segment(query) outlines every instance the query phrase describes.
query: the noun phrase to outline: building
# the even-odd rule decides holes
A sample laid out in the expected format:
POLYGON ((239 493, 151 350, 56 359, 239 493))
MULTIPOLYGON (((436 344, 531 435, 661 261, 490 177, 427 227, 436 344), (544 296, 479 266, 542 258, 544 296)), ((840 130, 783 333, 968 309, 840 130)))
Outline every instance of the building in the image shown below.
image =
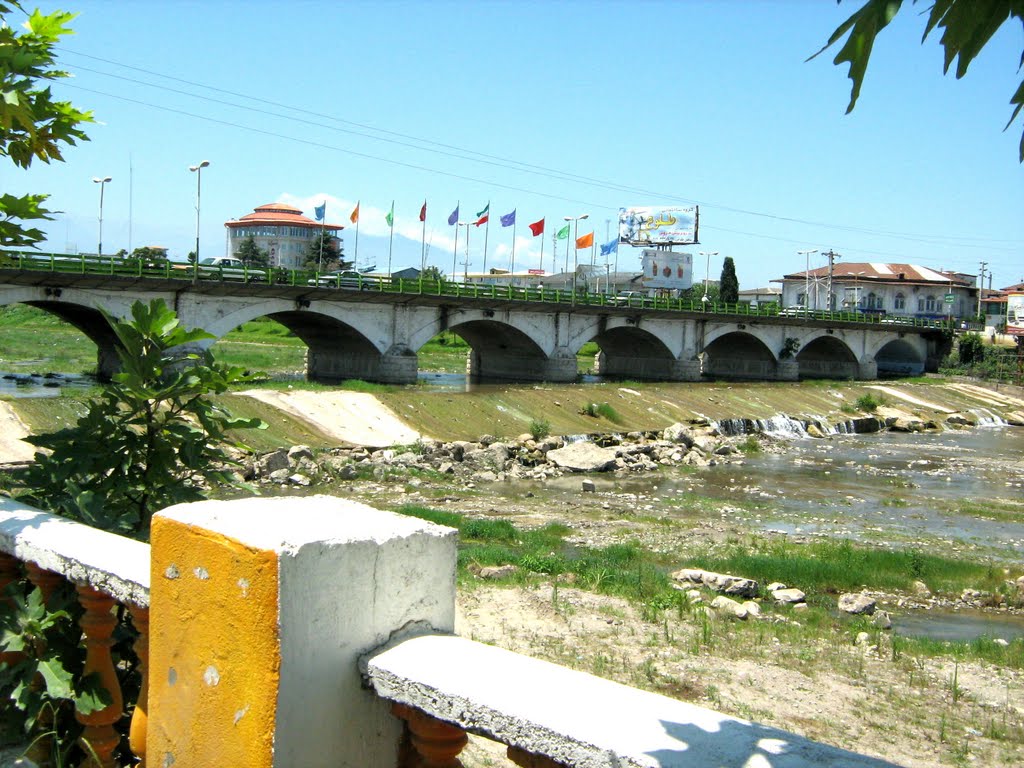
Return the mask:
POLYGON ((764 287, 760 288, 739 290, 738 295, 739 303, 748 303, 753 306, 762 306, 770 304, 779 304, 781 300, 781 289, 774 287, 764 287))
POLYGON ((323 229, 336 236, 344 226, 318 222, 304 216, 298 208, 282 203, 270 203, 255 208, 254 212, 224 223, 227 230, 227 255, 236 256, 243 241, 252 236, 258 247, 268 253, 271 266, 295 269, 303 266, 310 243, 323 229))
POLYGON ((829 271, 826 267, 790 274, 771 282, 782 283, 781 307, 797 306, 817 310, 851 311, 930 319, 957 318, 975 318, 978 307, 978 290, 976 276, 944 271, 938 271, 917 265, 872 263, 844 263, 834 265, 831 280, 831 296, 829 296, 829 271))

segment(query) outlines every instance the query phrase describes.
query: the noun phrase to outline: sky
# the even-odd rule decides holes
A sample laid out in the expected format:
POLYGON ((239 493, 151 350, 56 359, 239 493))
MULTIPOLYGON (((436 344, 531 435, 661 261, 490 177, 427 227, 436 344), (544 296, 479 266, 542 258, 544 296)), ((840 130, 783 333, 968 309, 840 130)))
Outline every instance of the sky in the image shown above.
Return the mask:
MULTIPOLYGON (((378 266, 419 267, 424 240, 428 262, 447 274, 484 269, 485 226, 457 229, 446 222, 457 205, 464 223, 490 203, 485 267, 564 269, 565 240, 553 265, 551 233, 569 216, 589 216, 575 225, 601 244, 614 236, 619 207, 700 205, 700 243, 676 249, 694 253, 694 279, 718 278, 724 257, 732 256, 742 289, 762 287, 785 274, 825 265, 830 248, 844 262, 908 263, 976 275, 985 261, 995 288, 1024 280, 1024 167, 1017 160, 1024 115, 1006 130, 1024 42, 1024 29, 1004 24, 961 81, 942 74, 942 51, 936 33, 922 43, 924 7, 908 4, 878 39, 859 102, 849 116, 847 68, 832 65, 835 49, 806 62, 860 3, 813 0, 480 2, 152 0, 132 3, 70 0, 38 4, 45 11, 62 8, 79 14, 58 50, 58 63, 73 76, 53 85, 55 95, 95 114, 88 142, 66 149, 64 163, 0 166, 4 191, 50 193, 49 208, 61 212, 47 225, 45 250, 95 253, 99 236, 99 177, 112 177, 103 188, 103 252, 158 244, 182 261, 196 245, 197 174, 188 169, 203 160, 198 232, 202 258, 226 253, 225 222, 266 203, 286 202, 310 215, 325 201, 328 223, 344 225, 345 251, 360 266, 378 266), (512 227, 501 228, 498 216, 516 210, 514 266, 512 227), (349 215, 358 200, 360 209, 358 253, 349 215), (534 239, 526 224, 545 218, 546 234, 534 239), (385 216, 394 200, 395 224, 391 246, 385 216), (425 235, 418 214, 427 201, 425 235)), ((639 272, 641 251, 622 245, 608 267, 639 272)))

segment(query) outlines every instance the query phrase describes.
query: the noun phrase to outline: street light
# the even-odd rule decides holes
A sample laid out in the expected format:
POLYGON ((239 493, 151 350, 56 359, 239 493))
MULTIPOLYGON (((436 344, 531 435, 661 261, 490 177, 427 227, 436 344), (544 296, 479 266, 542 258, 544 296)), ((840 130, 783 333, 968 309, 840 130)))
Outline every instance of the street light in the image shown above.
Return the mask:
MULTIPOLYGON (((811 249, 809 250, 796 251, 798 255, 805 255, 805 290, 804 309, 809 308, 810 296, 809 256, 818 252, 818 249, 811 249)), ((815 302, 815 310, 816 306, 817 302, 815 302)))
POLYGON ((196 221, 196 237, 195 258, 193 272, 193 282, 197 280, 199 259, 200 221, 201 197, 201 170, 211 164, 208 160, 202 160, 198 165, 189 166, 190 172, 197 172, 196 221))
POLYGON ((573 280, 573 291, 572 298, 574 303, 577 283, 578 257, 578 251, 576 248, 578 237, 578 221, 588 219, 590 214, 583 214, 575 217, 567 216, 563 217, 564 221, 569 222, 573 222, 574 227, 573 242, 574 261, 573 280))
POLYGON ((103 218, 104 192, 105 184, 112 181, 112 177, 108 176, 103 178, 93 177, 92 182, 100 184, 99 215, 98 256, 102 258, 102 240, 103 218))
POLYGON ((709 284, 710 257, 719 255, 719 252, 699 252, 699 255, 702 255, 706 257, 706 266, 704 286, 704 292, 702 298, 703 309, 706 310, 709 299, 708 294, 709 284))

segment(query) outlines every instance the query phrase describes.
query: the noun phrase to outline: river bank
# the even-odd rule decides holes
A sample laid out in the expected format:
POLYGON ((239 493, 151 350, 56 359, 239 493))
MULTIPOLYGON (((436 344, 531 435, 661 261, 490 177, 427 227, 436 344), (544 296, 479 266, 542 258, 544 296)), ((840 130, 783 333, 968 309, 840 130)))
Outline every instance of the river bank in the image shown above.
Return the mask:
MULTIPOLYGON (((459 580, 457 628, 461 634, 912 766, 1024 764, 1024 640, 1009 635, 950 645, 907 637, 836 609, 841 592, 868 593, 896 624, 909 615, 1002 616, 1016 621, 1017 579, 1023 575, 1024 520, 1021 427, 982 427, 1011 419, 1024 405, 1020 392, 994 392, 961 382, 831 383, 816 384, 591 385, 490 388, 460 393, 394 389, 373 394, 299 389, 232 395, 224 400, 269 422, 263 449, 247 470, 267 494, 329 493, 355 498, 380 508, 465 522, 459 580), (692 565, 761 579, 747 619, 710 607, 720 595, 705 587, 646 591, 641 597, 619 595, 612 585, 692 565), (589 443, 611 453, 612 462, 585 472, 561 464, 550 453, 589 443), (906 553, 898 587, 886 587, 873 553, 887 549, 906 553), (805 608, 777 601, 767 585, 779 580, 806 593, 805 608), (551 539, 529 553, 519 548, 527 533, 548 530, 551 539), (482 541, 480 523, 495 527, 504 537, 482 541), (528 434, 546 421, 551 437, 528 434), (827 565, 834 571, 816 576, 814 568, 827 565), (836 540, 858 542, 845 550, 836 540)), ((44 416, 76 413, 72 404, 25 407, 9 402, 26 430, 36 431, 44 416)), ((497 750, 474 742, 466 766, 510 766, 497 750)))

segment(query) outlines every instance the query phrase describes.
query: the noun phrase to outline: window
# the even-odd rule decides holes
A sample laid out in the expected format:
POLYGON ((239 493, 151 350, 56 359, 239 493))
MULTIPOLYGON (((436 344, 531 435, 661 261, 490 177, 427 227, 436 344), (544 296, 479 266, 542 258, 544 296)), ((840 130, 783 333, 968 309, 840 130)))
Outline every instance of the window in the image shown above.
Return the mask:
POLYGON ((881 298, 877 296, 874 292, 870 292, 867 296, 865 308, 868 309, 882 309, 882 302, 881 298))
POLYGON ((928 295, 925 300, 925 308, 927 312, 932 313, 936 311, 936 301, 934 295, 928 295))
POLYGON ((797 293, 796 303, 797 305, 806 307, 807 305, 806 301, 808 296, 804 293, 797 293))
POLYGON ((901 311, 906 309, 906 297, 901 293, 897 293, 895 297, 894 304, 894 310, 901 311))

